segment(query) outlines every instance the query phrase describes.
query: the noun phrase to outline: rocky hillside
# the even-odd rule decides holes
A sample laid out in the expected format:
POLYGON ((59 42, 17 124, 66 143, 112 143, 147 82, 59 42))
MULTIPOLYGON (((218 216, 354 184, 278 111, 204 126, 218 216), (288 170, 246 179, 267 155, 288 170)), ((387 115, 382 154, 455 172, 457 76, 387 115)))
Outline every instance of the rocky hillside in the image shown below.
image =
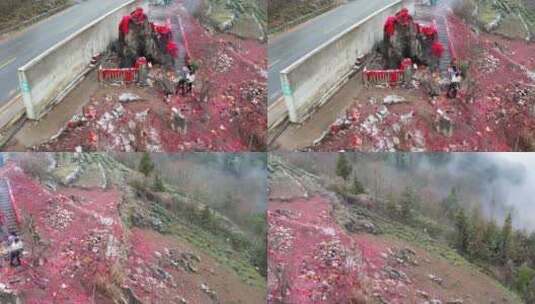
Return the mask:
POLYGON ((26 244, 22 267, 0 267, 0 298, 18 298, 24 303, 246 303, 264 301, 265 282, 252 258, 253 238, 227 217, 208 207, 198 200, 183 193, 172 184, 162 181, 146 180, 141 173, 126 166, 107 154, 65 154, 14 154, 0 172, 0 178, 8 179, 12 189, 15 207, 21 218, 19 233, 26 244))
POLYGON ((264 41, 266 38, 266 32, 268 16, 267 13, 267 4, 266 0, 204 0, 200 1, 196 0, 185 1, 187 7, 197 15, 206 26, 222 32, 227 32, 245 38, 257 39, 264 41))
POLYGON ((485 31, 498 34, 510 38, 530 40, 535 40, 535 5, 533 1, 525 0, 498 0, 494 1, 482 0, 464 0, 458 2, 455 9, 458 14, 464 17, 468 20, 474 21, 485 31))
MULTIPOLYGON (((269 266, 268 279, 268 303, 489 303, 521 303, 518 297, 439 240, 431 236, 425 231, 391 219, 382 212, 383 203, 368 194, 354 195, 340 185, 340 180, 333 180, 326 171, 317 175, 302 170, 306 161, 298 162, 296 155, 274 155, 270 160, 270 195, 268 215, 269 234, 268 255, 269 266)), ((329 160, 324 158, 313 161, 321 167, 325 167, 329 160)))

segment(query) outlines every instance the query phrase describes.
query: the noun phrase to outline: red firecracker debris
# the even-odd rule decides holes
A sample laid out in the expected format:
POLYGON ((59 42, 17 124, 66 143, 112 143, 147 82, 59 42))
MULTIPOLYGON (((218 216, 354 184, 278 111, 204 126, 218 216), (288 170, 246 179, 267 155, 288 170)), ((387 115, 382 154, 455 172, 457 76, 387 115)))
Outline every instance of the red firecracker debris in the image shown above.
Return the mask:
POLYGON ((166 51, 172 56, 176 58, 177 56, 178 58, 178 48, 175 42, 173 41, 168 41, 166 48, 166 51))
POLYGON ((396 18, 392 16, 391 16, 389 17, 388 17, 386 22, 385 23, 384 30, 388 37, 392 36, 394 34, 395 30, 396 18))
POLYGON ((444 51, 444 46, 439 42, 437 41, 433 43, 432 47, 432 51, 433 55, 437 57, 441 57, 444 51))

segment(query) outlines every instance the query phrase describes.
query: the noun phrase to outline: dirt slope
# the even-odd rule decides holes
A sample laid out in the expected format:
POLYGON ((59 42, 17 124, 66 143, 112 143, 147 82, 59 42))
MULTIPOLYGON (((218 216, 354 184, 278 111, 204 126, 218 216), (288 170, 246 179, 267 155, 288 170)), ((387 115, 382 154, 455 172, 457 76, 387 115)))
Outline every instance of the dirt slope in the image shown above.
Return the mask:
MULTIPOLYGON (((268 289, 268 303, 424 303, 435 300, 441 303, 519 303, 518 299, 502 287, 494 280, 481 272, 477 268, 446 248, 431 251, 417 242, 411 242, 388 233, 380 234, 366 233, 367 230, 378 233, 369 228, 376 225, 373 218, 364 220, 366 213, 342 204, 333 194, 323 189, 323 191, 313 191, 308 195, 297 195, 293 198, 270 198, 268 212, 269 234, 268 254, 269 264, 268 289), (354 233, 349 232, 347 222, 353 219, 353 228, 354 233)), ((275 184, 271 183, 272 193, 275 184)), ((292 178, 300 179, 296 174, 292 178)))
MULTIPOLYGON (((215 258, 212 252, 196 246, 185 238, 171 234, 163 234, 149 228, 134 228, 125 218, 125 213, 132 198, 125 185, 119 183, 125 172, 131 175, 136 174, 112 162, 108 158, 109 163, 101 162, 102 171, 92 171, 88 165, 76 179, 77 186, 65 186, 46 180, 40 182, 24 173, 15 163, 11 162, 0 170, 0 178, 7 178, 12 186, 15 207, 21 216, 21 235, 26 245, 22 266, 17 268, 1 267, 0 284, 2 291, 9 290, 19 296, 23 303, 248 303, 265 301, 264 289, 255 284, 249 283, 227 264, 215 258), (100 175, 90 178, 84 175, 100 175), (108 180, 107 186, 101 179, 108 180)), ((64 167, 70 160, 60 160, 64 167)), ((73 176, 68 173, 61 176, 73 176)))

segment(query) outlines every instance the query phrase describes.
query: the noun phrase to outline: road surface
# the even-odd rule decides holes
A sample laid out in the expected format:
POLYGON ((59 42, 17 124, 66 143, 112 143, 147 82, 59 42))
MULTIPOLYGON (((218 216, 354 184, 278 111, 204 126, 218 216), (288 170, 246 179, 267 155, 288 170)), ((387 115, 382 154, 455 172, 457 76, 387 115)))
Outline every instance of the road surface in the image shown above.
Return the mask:
POLYGON ((75 5, 18 33, 16 33, 6 38, 0 38, 0 107, 19 93, 17 70, 26 63, 57 43, 64 39, 92 21, 119 6, 129 1, 127 0, 79 0, 75 5))
POLYGON ((313 50, 347 28, 360 21, 379 9, 387 5, 395 2, 395 0, 354 0, 347 3, 313 19, 285 33, 279 34, 269 40, 269 47, 268 51, 269 67, 268 75, 269 105, 281 97, 280 71, 287 67, 309 52, 313 50))

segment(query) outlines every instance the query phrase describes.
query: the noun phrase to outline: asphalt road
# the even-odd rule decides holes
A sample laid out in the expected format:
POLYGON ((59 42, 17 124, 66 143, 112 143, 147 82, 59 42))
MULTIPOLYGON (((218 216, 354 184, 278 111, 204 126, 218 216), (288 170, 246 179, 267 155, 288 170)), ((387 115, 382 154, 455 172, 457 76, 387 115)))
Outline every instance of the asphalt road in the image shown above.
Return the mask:
POLYGON ((268 79, 269 105, 281 97, 280 72, 306 54, 327 41, 336 35, 354 24, 364 19, 372 13, 389 4, 395 2, 395 0, 353 0, 292 29, 287 32, 280 34, 269 40, 268 58, 269 62, 268 79))
POLYGON ((80 0, 75 5, 18 33, 10 35, 6 38, 0 38, 0 107, 19 93, 17 69, 46 50, 94 20, 124 3, 129 0, 80 0))

